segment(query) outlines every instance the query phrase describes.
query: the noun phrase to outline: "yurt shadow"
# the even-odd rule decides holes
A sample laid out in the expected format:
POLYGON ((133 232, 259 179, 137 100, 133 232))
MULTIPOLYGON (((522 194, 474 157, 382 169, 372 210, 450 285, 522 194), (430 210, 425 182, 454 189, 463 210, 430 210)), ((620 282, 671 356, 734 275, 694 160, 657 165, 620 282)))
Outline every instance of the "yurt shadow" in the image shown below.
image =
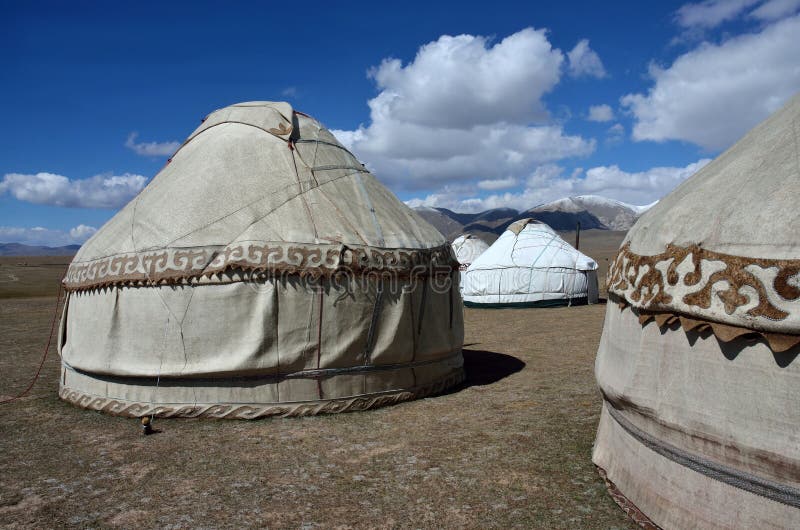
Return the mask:
MULTIPOLYGON (((734 361, 742 351, 749 347, 756 342, 760 342, 764 344, 768 347, 768 342, 762 337, 754 337, 748 340, 742 340, 725 342, 717 338, 721 351, 727 360, 734 361)), ((796 346, 785 351, 770 351, 777 366, 781 368, 788 368, 800 354, 800 346, 796 346)))
MULTIPOLYGON (((716 336, 710 328, 706 328, 701 330, 694 329, 685 331, 687 341, 690 346, 695 346, 698 341, 703 340, 716 340, 721 353, 729 361, 735 361, 742 351, 757 343, 761 343, 769 348, 769 342, 763 337, 757 334, 743 336, 740 339, 728 341, 723 340, 716 336)), ((776 365, 781 368, 786 368, 790 366, 800 354, 800 345, 799 345, 784 351, 778 351, 770 350, 776 365)), ((663 335, 671 331, 676 331, 681 329, 679 322, 675 322, 661 329, 661 334, 663 335)))
POLYGON ((494 384, 522 370, 527 364, 521 360, 511 355, 491 351, 471 349, 462 349, 464 363, 465 379, 461 384, 443 393, 446 394, 456 393, 474 386, 486 386, 494 384))

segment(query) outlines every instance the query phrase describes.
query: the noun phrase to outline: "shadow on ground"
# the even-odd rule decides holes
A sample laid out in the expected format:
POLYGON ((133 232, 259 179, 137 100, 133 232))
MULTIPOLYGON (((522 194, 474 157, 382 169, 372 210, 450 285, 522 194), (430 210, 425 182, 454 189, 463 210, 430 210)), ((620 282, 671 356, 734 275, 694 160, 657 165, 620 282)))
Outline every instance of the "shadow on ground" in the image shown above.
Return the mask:
POLYGON ((523 361, 510 355, 482 350, 464 349, 463 353, 465 373, 465 379, 463 383, 450 390, 446 394, 455 393, 473 386, 484 386, 493 384, 509 376, 522 370, 526 365, 523 361))

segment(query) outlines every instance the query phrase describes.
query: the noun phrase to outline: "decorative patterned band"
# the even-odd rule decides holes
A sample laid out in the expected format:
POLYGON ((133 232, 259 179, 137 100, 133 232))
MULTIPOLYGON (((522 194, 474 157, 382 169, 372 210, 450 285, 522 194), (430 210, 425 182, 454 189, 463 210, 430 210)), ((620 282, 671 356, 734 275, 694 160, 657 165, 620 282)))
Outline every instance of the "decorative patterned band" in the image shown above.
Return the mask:
POLYGON ((611 497, 635 523, 645 530, 660 530, 662 529, 651 520, 631 501, 621 492, 614 482, 609 479, 606 472, 603 468, 596 466, 598 473, 605 483, 611 497))
POLYGON ((608 291, 621 297, 633 306, 640 309, 673 312, 745 328, 779 333, 800 334, 800 260, 748 258, 714 252, 695 245, 684 247, 669 245, 663 253, 651 256, 643 256, 633 253, 628 242, 620 250, 610 266, 607 282, 608 291))
POLYGON ((639 322, 643 326, 653 320, 661 330, 676 323, 686 332, 691 331, 701 332, 709 330, 722 342, 728 342, 740 338, 763 338, 773 352, 784 352, 800 345, 800 335, 785 334, 760 331, 738 326, 734 326, 700 319, 692 318, 669 312, 658 312, 634 309, 626 302, 620 300, 611 293, 608 300, 618 303, 620 310, 631 309, 637 314, 639 322))
POLYGON ((465 376, 463 369, 459 369, 432 383, 418 387, 337 399, 286 403, 216 403, 159 404, 130 401, 101 396, 97 396, 62 386, 59 391, 60 398, 77 406, 118 416, 141 417, 154 415, 158 417, 197 417, 221 419, 253 419, 265 417, 290 417, 358 411, 385 406, 420 398, 439 393, 462 382, 465 376))
POLYGON ((390 249, 370 247, 353 247, 345 245, 301 245, 281 242, 277 243, 243 243, 226 246, 188 249, 165 249, 116 255, 85 262, 72 262, 63 281, 67 290, 74 291, 114 285, 133 285, 142 286, 180 283, 188 280, 206 278, 230 271, 262 272, 273 275, 285 274, 316 277, 328 277, 342 273, 365 274, 381 274, 420 277, 452 274, 459 266, 448 244, 429 249, 390 249))

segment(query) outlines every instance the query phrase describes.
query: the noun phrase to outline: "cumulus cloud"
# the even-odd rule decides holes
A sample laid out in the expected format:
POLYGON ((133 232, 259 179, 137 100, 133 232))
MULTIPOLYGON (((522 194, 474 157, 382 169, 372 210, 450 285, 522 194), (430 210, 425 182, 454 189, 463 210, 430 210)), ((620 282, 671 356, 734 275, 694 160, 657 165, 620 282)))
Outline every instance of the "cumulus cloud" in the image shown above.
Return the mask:
POLYGON ((588 39, 583 39, 567 54, 569 62, 569 73, 574 77, 580 77, 585 76, 589 77, 602 78, 606 76, 606 72, 600 58, 597 53, 590 48, 588 39))
POLYGON ((470 35, 444 36, 421 47, 413 60, 405 66, 399 59, 386 59, 367 73, 381 91, 369 103, 371 123, 354 130, 333 130, 334 135, 361 158, 383 181, 397 188, 416 189, 466 180, 494 180, 524 176, 534 165, 591 153, 595 147, 595 141, 565 133, 561 125, 551 123, 541 98, 559 82, 564 61, 563 52, 552 47, 544 31, 527 28, 495 43, 484 37, 470 35))
POLYGON ((506 189, 514 187, 517 183, 517 179, 512 177, 502 179, 482 180, 477 183, 477 188, 485 190, 493 190, 506 189))
POLYGON ((623 125, 619 123, 617 123, 610 127, 609 127, 606 133, 606 144, 616 144, 621 143, 623 139, 625 134, 625 129, 623 125))
POLYGON ((57 246, 61 246, 84 243, 90 236, 96 232, 96 228, 82 224, 67 231, 50 229, 42 227, 18 227, 0 226, 0 243, 19 243, 28 245, 57 246))
POLYGON ((710 150, 715 150, 727 147, 760 121, 776 110, 800 89, 800 56, 797 52, 797 37, 800 33, 800 15, 767 26, 760 31, 731 38, 717 45, 706 43, 676 59, 670 67, 664 69, 653 66, 650 73, 654 83, 647 94, 629 94, 621 98, 622 105, 631 111, 635 119, 632 135, 634 140, 682 140, 691 142, 710 150))
POLYGON ((70 237, 74 240, 82 242, 86 240, 94 234, 97 230, 96 228, 88 225, 81 224, 76 227, 72 228, 69 232, 70 237))
POLYGON ((702 2, 685 4, 679 8, 675 14, 675 19, 678 25, 685 28, 713 28, 724 22, 735 18, 748 8, 758 2, 758 0, 706 0, 702 2))
POLYGON ((584 173, 579 169, 567 176, 562 167, 554 164, 546 164, 539 167, 528 177, 524 190, 480 197, 471 196, 463 189, 445 189, 422 198, 417 198, 407 201, 408 206, 419 206, 442 207, 461 212, 478 212, 493 208, 509 207, 524 211, 546 202, 569 196, 594 194, 638 205, 650 204, 666 195, 684 180, 709 163, 711 159, 702 159, 683 167, 656 167, 640 172, 627 172, 615 165, 594 167, 584 173))
POLYGON ((126 173, 122 175, 101 174, 85 179, 73 179, 53 173, 42 172, 35 174, 26 174, 12 173, 6 174, 0 184, 0 195, 8 193, 18 200, 38 204, 66 207, 98 208, 113 209, 123 206, 145 186, 147 178, 140 175, 126 173))
POLYGON ((797 12, 800 7, 800 0, 770 0, 765 2, 755 9, 750 12, 749 16, 763 21, 770 21, 777 20, 797 12))
POLYGON ((600 122, 606 122, 611 121, 614 117, 613 110, 609 105, 605 104, 600 104, 602 105, 590 106, 589 110, 588 119, 589 121, 600 122))
POLYGON ((131 132, 128 137, 124 145, 140 156, 155 157, 169 156, 176 152, 180 146, 180 142, 175 141, 169 142, 135 142, 138 136, 138 132, 131 132))

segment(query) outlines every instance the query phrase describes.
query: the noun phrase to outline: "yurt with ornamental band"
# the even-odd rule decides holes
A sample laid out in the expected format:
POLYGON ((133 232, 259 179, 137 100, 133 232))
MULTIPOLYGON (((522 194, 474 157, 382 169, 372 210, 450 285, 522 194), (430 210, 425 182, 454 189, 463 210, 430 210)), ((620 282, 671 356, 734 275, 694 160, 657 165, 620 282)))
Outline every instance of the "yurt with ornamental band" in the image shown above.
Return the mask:
POLYGON ((68 294, 59 334, 61 398, 82 407, 120 415, 234 418, 301 415, 360 410, 434 394, 463 380, 463 315, 457 286, 458 264, 447 240, 390 192, 316 120, 284 103, 250 101, 211 112, 144 190, 80 248, 63 280, 68 294))
POLYGON ((598 302, 597 262, 580 252, 565 241, 549 226, 533 219, 526 218, 513 222, 493 244, 470 265, 463 277, 462 294, 465 306, 485 308, 528 307, 547 307, 594 304, 598 302))
POLYGON ((604 401, 592 457, 617 501, 641 523, 668 528, 800 528, 800 300, 800 95, 796 97, 643 215, 627 235, 611 267, 608 280, 609 301, 596 363, 596 376, 604 401))

